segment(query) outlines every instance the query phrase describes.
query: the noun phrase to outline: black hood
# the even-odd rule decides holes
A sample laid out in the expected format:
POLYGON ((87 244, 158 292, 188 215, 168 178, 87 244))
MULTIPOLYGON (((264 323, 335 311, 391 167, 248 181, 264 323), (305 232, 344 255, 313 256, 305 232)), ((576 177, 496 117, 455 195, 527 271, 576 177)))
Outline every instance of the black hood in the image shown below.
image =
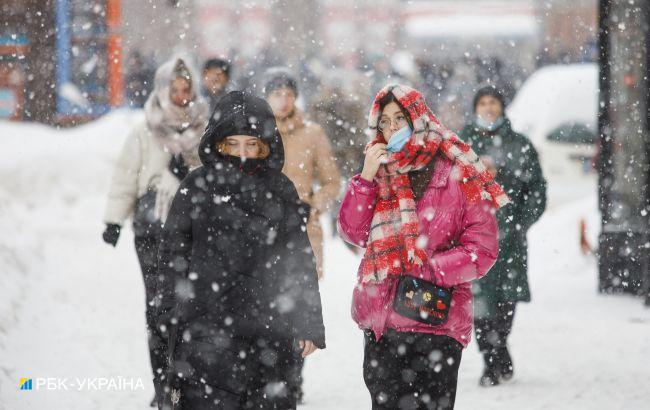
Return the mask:
POLYGON ((272 109, 266 101, 241 91, 232 91, 222 97, 215 106, 199 146, 199 156, 203 164, 213 166, 225 159, 216 149, 216 144, 229 136, 236 135, 250 135, 261 139, 270 146, 270 155, 263 161, 265 168, 274 169, 280 171, 284 164, 284 151, 281 136, 278 130, 272 109))

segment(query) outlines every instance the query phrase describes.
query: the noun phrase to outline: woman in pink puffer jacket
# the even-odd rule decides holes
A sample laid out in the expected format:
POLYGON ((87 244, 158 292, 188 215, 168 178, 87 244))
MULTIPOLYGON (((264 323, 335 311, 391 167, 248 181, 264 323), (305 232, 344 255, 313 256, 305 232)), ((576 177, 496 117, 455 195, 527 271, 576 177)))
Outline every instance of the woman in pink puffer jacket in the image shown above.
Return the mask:
POLYGON ((468 145, 442 126, 426 105, 419 92, 403 85, 389 85, 376 96, 369 118, 370 129, 376 132, 376 138, 368 145, 363 171, 351 180, 340 210, 338 223, 341 236, 350 243, 366 249, 358 274, 358 283, 353 292, 352 317, 365 332, 364 378, 370 393, 374 409, 419 408, 453 408, 462 348, 469 344, 473 320, 471 282, 485 275, 494 263, 498 253, 498 229, 494 212, 510 200, 468 145), (452 291, 447 318, 442 324, 434 325, 398 314, 393 308, 399 278, 410 276, 452 291))

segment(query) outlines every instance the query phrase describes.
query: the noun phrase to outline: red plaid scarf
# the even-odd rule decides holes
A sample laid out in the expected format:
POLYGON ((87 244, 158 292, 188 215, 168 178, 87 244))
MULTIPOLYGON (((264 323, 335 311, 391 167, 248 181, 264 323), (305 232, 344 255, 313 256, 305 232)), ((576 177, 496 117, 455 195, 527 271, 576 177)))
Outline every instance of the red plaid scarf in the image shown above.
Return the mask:
POLYGON ((378 183, 379 193, 371 224, 370 234, 361 266, 362 282, 382 282, 388 275, 400 275, 413 270, 427 261, 427 255, 422 246, 418 246, 419 227, 414 196, 408 175, 410 171, 422 169, 440 152, 453 161, 462 191, 471 204, 483 199, 490 200, 497 209, 507 204, 510 200, 501 187, 494 180, 470 146, 458 138, 456 134, 444 127, 427 106, 422 96, 418 91, 403 85, 389 85, 382 89, 375 98, 369 117, 369 127, 376 135, 374 140, 369 143, 367 148, 377 143, 386 142, 377 129, 380 113, 379 101, 387 94, 392 93, 407 112, 413 124, 413 134, 401 151, 389 155, 387 163, 381 165, 375 179, 378 183))

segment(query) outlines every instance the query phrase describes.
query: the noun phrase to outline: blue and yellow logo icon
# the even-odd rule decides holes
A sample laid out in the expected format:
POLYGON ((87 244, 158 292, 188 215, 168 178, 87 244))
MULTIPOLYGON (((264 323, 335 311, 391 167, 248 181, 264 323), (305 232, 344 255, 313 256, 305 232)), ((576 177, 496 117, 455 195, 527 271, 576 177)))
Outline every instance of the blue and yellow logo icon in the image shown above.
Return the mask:
POLYGON ((19 384, 20 388, 20 390, 32 390, 32 379, 30 378, 20 378, 19 384))

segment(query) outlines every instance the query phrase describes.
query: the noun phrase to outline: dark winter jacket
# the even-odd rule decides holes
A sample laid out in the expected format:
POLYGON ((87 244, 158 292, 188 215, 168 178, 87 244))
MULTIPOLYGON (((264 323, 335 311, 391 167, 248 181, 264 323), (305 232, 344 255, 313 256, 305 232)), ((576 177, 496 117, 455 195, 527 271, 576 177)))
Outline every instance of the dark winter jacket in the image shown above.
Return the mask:
POLYGON ((510 122, 507 118, 502 126, 493 133, 488 133, 479 129, 473 122, 465 126, 459 135, 464 140, 469 143, 479 156, 489 156, 494 160, 497 171, 496 180, 506 191, 512 201, 510 205, 501 209, 497 213, 499 232, 499 258, 488 274, 474 286, 475 304, 474 308, 476 317, 491 317, 497 302, 506 301, 531 301, 527 275, 527 256, 528 248, 526 236, 528 230, 542 215, 546 206, 546 182, 542 173, 537 152, 527 137, 512 130, 510 122))
POLYGON ((229 93, 229 87, 224 88, 226 89, 220 91, 219 93, 215 94, 209 91, 208 89, 204 88, 202 89, 202 93, 203 95, 207 100, 209 104, 210 112, 214 111, 220 99, 229 93))
POLYGON ((175 369, 196 380, 203 378, 213 385, 225 384, 223 362, 218 361, 225 351, 238 356, 243 345, 256 343, 260 339, 276 341, 311 340, 320 348, 325 347, 320 297, 313 254, 304 228, 310 209, 300 201, 293 185, 281 172, 284 160, 282 143, 270 107, 262 100, 237 92, 231 92, 219 101, 200 144, 199 153, 203 166, 189 173, 183 181, 173 201, 163 230, 159 252, 159 297, 156 301, 159 330, 167 341, 175 344, 173 357, 175 369), (252 172, 245 172, 215 150, 215 143, 230 135, 238 134, 258 136, 270 145, 271 155, 252 172))

